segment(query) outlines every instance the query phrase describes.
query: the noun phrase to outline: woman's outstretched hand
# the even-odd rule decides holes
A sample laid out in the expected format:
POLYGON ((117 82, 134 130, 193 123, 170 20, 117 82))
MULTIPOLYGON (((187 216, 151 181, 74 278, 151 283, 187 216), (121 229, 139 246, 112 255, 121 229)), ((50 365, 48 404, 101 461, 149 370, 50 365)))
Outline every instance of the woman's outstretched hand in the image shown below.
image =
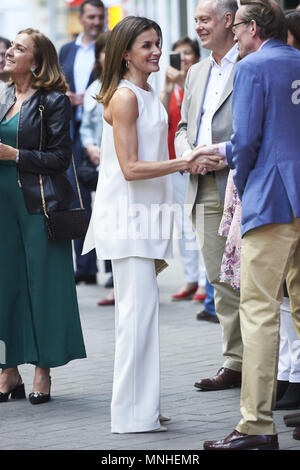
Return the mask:
POLYGON ((227 163, 225 161, 225 156, 221 155, 219 149, 219 144, 207 146, 199 146, 195 148, 192 152, 184 157, 185 160, 190 163, 188 171, 192 174, 198 174, 205 175, 209 171, 219 171, 227 167, 227 163))

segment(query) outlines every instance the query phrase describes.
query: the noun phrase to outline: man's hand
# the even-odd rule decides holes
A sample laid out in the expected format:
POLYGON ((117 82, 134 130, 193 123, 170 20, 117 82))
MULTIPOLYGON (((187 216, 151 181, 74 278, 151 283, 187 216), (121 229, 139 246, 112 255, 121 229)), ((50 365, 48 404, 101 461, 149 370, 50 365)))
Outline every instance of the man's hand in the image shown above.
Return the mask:
POLYGON ((188 155, 184 159, 191 163, 188 171, 192 174, 198 174, 205 175, 209 171, 219 171, 227 167, 224 156, 220 155, 219 149, 219 145, 217 143, 216 145, 206 146, 198 146, 188 155))
POLYGON ((78 93, 70 92, 70 91, 66 93, 70 100, 72 106, 83 106, 84 97, 84 93, 78 93))
POLYGON ((220 152, 220 144, 210 144, 212 145, 200 146, 196 147, 195 150, 197 151, 198 155, 213 155, 217 156, 224 157, 220 152))
POLYGON ((100 163, 100 157, 101 151, 100 147, 97 146, 92 144, 88 144, 86 148, 86 150, 91 161, 95 166, 98 166, 100 163))
POLYGON ((228 166, 224 161, 220 160, 217 164, 209 165, 204 166, 203 163, 197 163, 197 159, 191 166, 189 170, 190 174, 198 174, 205 175, 210 171, 218 171, 222 170, 228 166))
POLYGON ((196 163, 203 166, 212 167, 213 167, 214 170, 216 166, 220 163, 218 162, 223 161, 224 163, 225 157, 220 155, 219 153, 217 154, 212 154, 208 151, 208 147, 204 146, 198 146, 189 154, 184 157, 184 161, 185 160, 192 163, 196 163))
POLYGON ((208 170, 206 168, 199 164, 195 163, 193 163, 190 167, 188 171, 190 174, 195 175, 200 175, 198 174, 204 175, 206 174, 208 170))

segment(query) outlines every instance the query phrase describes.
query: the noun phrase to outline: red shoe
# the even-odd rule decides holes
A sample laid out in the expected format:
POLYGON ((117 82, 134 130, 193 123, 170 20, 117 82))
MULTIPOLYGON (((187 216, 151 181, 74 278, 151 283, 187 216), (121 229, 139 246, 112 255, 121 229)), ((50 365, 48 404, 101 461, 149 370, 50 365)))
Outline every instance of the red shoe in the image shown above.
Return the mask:
POLYGON ((206 299, 207 295, 206 293, 196 293, 192 298, 193 301, 202 302, 206 299))
POLYGON ((104 299, 100 301, 96 304, 99 306, 114 306, 115 304, 115 300, 113 299, 104 299))
POLYGON ((195 293, 197 291, 198 287, 195 287, 190 290, 189 291, 185 290, 180 291, 172 296, 172 301, 189 300, 190 300, 195 293))

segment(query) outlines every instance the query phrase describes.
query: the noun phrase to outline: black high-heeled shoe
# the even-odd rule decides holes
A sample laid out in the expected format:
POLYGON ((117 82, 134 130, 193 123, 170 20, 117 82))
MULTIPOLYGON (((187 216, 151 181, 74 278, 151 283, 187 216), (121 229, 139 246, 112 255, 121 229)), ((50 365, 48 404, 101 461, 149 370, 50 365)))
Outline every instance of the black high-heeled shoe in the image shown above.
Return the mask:
POLYGON ((11 390, 9 392, 5 393, 0 392, 0 403, 7 402, 10 396, 11 399, 24 399, 26 398, 25 391, 24 382, 23 384, 22 380, 20 375, 18 382, 15 387, 11 390))
POLYGON ((38 391, 33 392, 29 394, 29 399, 31 404, 36 405, 45 403, 49 401, 50 401, 51 397, 50 390, 51 392, 51 377, 49 377, 50 382, 49 387, 49 392, 48 394, 42 393, 38 391))

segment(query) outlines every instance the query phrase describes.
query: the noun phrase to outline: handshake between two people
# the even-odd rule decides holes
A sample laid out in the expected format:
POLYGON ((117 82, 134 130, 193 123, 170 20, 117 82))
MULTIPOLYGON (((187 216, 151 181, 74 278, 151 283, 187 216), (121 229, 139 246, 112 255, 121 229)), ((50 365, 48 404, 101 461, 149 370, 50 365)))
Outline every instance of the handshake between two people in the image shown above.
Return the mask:
POLYGON ((220 151, 219 144, 214 144, 206 146, 205 145, 196 147, 192 152, 182 158, 190 163, 189 167, 184 171, 195 175, 197 174, 204 175, 212 171, 219 171, 227 167, 226 157, 222 155, 220 151))

